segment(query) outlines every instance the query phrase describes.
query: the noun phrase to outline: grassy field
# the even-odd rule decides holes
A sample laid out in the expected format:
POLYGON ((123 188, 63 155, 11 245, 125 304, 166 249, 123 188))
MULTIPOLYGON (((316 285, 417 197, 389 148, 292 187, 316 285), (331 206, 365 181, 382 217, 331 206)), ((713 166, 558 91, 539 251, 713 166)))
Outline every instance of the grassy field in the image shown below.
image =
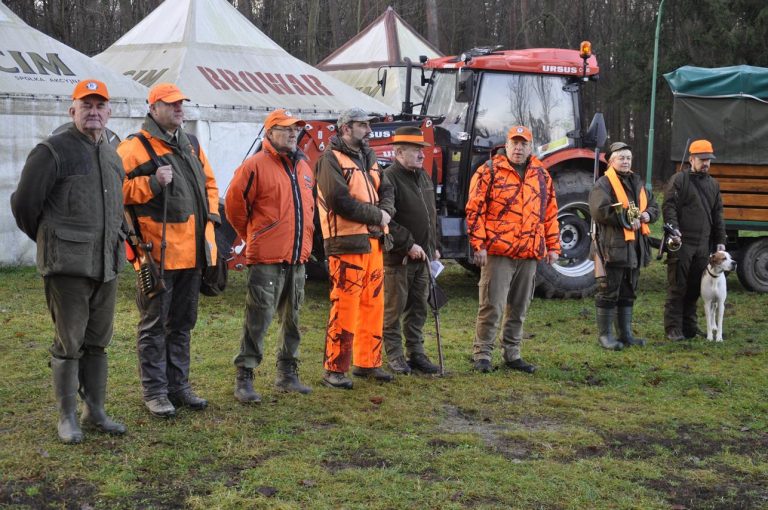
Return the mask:
MULTIPOLYGON (((193 339, 192 384, 212 405, 203 412, 182 411, 174 420, 154 420, 142 406, 135 351, 136 312, 131 272, 125 273, 121 283, 115 332, 111 348, 108 411, 127 425, 130 433, 122 439, 91 433, 80 446, 59 445, 55 433, 56 413, 47 361, 52 329, 45 305, 41 280, 31 269, 0 271, 0 358, 0 508, 362 508, 385 509, 414 508, 531 508, 554 509, 614 508, 707 509, 768 508, 768 334, 767 295, 748 294, 731 274, 723 345, 700 340, 672 343, 663 338, 664 266, 656 263, 642 273, 635 331, 650 339, 648 347, 615 353, 597 347, 592 300, 534 300, 527 324, 523 356, 541 367, 534 376, 499 369, 488 375, 472 373, 469 359, 477 300, 476 278, 453 264, 440 281, 452 299, 441 315, 448 374, 445 378, 401 377, 389 385, 357 380, 353 392, 321 387, 324 328, 328 307, 326 282, 309 282, 303 312, 302 379, 315 389, 310 396, 287 395, 274 391, 274 334, 267 340, 267 356, 254 381, 265 402, 253 407, 240 406, 233 398, 234 369, 231 362, 238 346, 245 286, 243 274, 232 274, 230 288, 220 298, 203 298, 193 339)), ((429 320, 427 344, 430 354, 436 353, 433 323, 429 320)))

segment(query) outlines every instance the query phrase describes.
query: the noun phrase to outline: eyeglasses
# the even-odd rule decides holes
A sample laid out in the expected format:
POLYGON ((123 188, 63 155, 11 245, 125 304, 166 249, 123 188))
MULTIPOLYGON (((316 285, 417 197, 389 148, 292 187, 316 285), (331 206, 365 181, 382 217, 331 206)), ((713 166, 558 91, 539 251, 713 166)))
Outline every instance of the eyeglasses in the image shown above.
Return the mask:
POLYGON ((283 132, 298 133, 302 131, 304 127, 300 127, 292 126, 290 127, 275 127, 271 128, 272 131, 283 132))

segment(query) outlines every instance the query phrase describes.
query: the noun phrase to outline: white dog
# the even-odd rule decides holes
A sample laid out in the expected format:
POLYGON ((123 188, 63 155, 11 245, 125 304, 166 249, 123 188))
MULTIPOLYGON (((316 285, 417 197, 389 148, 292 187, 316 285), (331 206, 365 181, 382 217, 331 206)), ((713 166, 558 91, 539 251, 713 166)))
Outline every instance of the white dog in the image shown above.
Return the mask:
POLYGON ((726 278, 724 272, 735 270, 736 266, 729 253, 722 251, 717 251, 710 256, 708 265, 702 275, 700 290, 704 305, 707 327, 707 340, 721 342, 723 341, 723 321, 725 302, 727 294, 726 278))

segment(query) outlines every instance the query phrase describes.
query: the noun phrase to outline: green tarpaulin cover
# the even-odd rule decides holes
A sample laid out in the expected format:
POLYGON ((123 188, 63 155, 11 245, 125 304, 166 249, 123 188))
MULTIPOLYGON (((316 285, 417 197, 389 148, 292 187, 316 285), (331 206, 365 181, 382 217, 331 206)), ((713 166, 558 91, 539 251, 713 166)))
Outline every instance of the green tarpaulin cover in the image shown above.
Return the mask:
POLYGON ((713 69, 686 66, 664 75, 674 94, 671 149, 672 160, 679 161, 687 151, 687 144, 700 137, 712 141, 717 159, 715 163, 759 165, 768 165, 768 69, 743 65, 713 69))
POLYGON ((689 66, 685 66, 664 75, 674 95, 682 95, 708 97, 749 96, 768 100, 768 68, 740 65, 720 68, 704 68, 689 66))

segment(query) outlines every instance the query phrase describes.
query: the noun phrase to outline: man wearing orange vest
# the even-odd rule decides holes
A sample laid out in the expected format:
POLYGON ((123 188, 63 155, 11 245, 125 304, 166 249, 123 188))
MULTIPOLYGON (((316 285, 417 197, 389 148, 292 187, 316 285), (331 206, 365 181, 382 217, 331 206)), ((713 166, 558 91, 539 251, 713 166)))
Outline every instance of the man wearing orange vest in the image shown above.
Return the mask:
POLYGON ((651 257, 649 238, 650 230, 647 224, 655 222, 659 215, 659 209, 652 194, 646 192, 641 177, 632 171, 632 149, 622 141, 611 144, 606 156, 609 165, 603 176, 597 180, 589 196, 590 212, 597 226, 596 247, 605 269, 605 276, 597 278, 598 289, 595 296, 596 316, 600 344, 604 349, 617 350, 633 345, 642 347, 645 343, 644 339, 634 337, 632 331, 633 306, 636 296, 640 268, 649 265, 651 257), (618 339, 613 334, 614 321, 617 325, 618 339), (634 218, 631 209, 639 216, 634 218))
POLYGON ((394 377, 382 369, 382 334, 384 309, 383 274, 383 246, 387 233, 386 228, 394 212, 392 191, 377 164, 375 152, 369 147, 366 141, 371 132, 369 121, 373 118, 360 108, 353 108, 342 113, 338 120, 338 135, 331 139, 329 147, 316 164, 317 192, 317 203, 331 283, 331 309, 327 326, 323 384, 332 388, 351 389, 354 383, 345 375, 354 361, 353 375, 388 382, 394 377))
POLYGON ((213 223, 220 224, 218 209, 219 195, 212 168, 195 138, 183 129, 184 114, 183 102, 189 100, 175 84, 159 83, 148 94, 149 112, 139 133, 123 141, 118 148, 126 174, 123 190, 126 207, 134 211, 139 232, 145 242, 152 242, 151 257, 163 268, 166 291, 152 298, 137 290, 137 304, 140 314, 137 345, 140 375, 145 405, 152 415, 165 418, 175 416, 177 407, 185 406, 199 411, 207 407, 207 401, 194 393, 189 382, 191 331, 196 323, 202 271, 205 267, 215 265, 217 257, 213 223), (163 258, 160 248, 164 239, 167 247, 163 258))
POLYGON ((492 371, 491 356, 503 310, 505 314, 502 339, 504 367, 532 374, 537 368, 521 358, 521 347, 524 321, 533 295, 537 265, 541 259, 552 265, 558 260, 560 247, 557 214, 558 208, 551 176, 541 162, 532 153, 533 135, 528 127, 514 125, 508 132, 505 149, 479 168, 472 178, 466 210, 466 217, 469 241, 474 252, 474 263, 482 268, 479 286, 479 302, 473 351, 474 369, 484 373, 492 371))
POLYGON ((278 109, 268 115, 264 123, 266 135, 260 151, 246 160, 235 172, 226 195, 226 218, 240 237, 247 240, 246 253, 248 272, 245 318, 239 352, 234 360, 237 370, 235 398, 242 403, 258 403, 262 398, 252 389, 253 371, 263 360, 264 339, 276 312, 281 322, 278 344, 276 386, 282 390, 308 394, 312 390, 299 381, 297 368, 300 339, 299 310, 304 292, 305 264, 311 253, 314 228, 314 177, 303 153, 297 146, 298 137, 305 123, 284 109, 278 109))

